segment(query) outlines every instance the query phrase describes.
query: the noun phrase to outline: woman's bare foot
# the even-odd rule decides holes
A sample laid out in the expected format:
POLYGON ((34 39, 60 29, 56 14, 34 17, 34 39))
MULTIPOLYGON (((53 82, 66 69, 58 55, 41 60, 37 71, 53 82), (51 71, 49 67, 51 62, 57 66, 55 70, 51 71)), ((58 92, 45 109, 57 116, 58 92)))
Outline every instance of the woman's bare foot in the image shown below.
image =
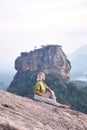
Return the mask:
POLYGON ((69 109, 70 107, 70 106, 62 104, 58 107, 63 108, 69 109))

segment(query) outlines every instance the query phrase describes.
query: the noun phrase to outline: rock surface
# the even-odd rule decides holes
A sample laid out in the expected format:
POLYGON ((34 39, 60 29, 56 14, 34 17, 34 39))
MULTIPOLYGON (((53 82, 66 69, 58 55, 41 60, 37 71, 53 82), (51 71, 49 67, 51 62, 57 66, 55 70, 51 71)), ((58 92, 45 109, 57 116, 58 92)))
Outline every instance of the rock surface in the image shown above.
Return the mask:
POLYGON ((30 53, 24 52, 26 53, 21 53, 21 56, 18 57, 15 62, 15 69, 18 71, 43 71, 47 74, 52 73, 56 73, 60 75, 65 81, 69 81, 70 79, 70 71, 71 67, 70 63, 62 49, 61 46, 55 45, 49 45, 47 46, 42 47, 44 48, 37 49, 33 51, 28 52, 30 53))
POLYGON ((87 130, 87 115, 76 111, 74 111, 70 109, 57 108, 57 107, 44 103, 38 102, 34 100, 24 97, 24 98, 20 96, 15 95, 5 91, 0 90, 0 130, 87 130))

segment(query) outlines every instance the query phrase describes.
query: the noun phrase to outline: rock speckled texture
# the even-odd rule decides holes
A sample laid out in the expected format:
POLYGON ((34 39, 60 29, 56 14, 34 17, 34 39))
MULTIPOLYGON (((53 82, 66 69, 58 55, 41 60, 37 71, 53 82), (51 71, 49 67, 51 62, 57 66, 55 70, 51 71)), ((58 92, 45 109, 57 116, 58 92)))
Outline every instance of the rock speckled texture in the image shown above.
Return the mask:
POLYGON ((42 102, 38 102, 34 100, 28 98, 15 95, 5 91, 0 90, 0 130, 87 130, 87 115, 79 112, 78 111, 74 111, 70 109, 65 109, 56 107, 42 102))

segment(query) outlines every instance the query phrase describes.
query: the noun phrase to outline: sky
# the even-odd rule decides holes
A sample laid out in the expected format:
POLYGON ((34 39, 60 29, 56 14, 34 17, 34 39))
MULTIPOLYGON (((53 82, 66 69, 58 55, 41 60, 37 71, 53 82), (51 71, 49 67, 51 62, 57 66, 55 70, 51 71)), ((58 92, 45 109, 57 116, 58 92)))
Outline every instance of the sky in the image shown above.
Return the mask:
POLYGON ((15 61, 18 56, 20 56, 21 51, 22 52, 28 52, 32 50, 36 47, 38 48, 42 45, 52 44, 61 45, 63 50, 66 54, 70 54, 82 46, 86 45, 87 43, 87 0, 0 0, 0 72, 3 71, 15 71, 14 66, 15 61))

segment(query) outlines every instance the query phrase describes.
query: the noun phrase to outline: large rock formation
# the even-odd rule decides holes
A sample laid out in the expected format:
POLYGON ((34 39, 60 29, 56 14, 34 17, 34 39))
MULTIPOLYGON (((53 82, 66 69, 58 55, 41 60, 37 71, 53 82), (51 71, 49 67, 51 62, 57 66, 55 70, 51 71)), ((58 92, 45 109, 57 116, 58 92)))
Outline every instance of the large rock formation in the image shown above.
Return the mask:
POLYGON ((18 71, 43 71, 47 74, 52 73, 56 73, 62 77, 65 81, 69 81, 70 77, 70 72, 71 66, 69 61, 66 56, 62 50, 61 46, 55 45, 49 45, 47 46, 43 46, 42 48, 34 50, 35 51, 31 51, 28 53, 24 52, 26 53, 21 53, 21 56, 18 57, 15 62, 15 69, 18 71))
POLYGON ((45 103, 35 101, 28 98, 24 98, 20 96, 17 96, 8 92, 4 91, 0 91, 0 130, 87 130, 87 115, 79 112, 68 109, 59 108, 45 103))

